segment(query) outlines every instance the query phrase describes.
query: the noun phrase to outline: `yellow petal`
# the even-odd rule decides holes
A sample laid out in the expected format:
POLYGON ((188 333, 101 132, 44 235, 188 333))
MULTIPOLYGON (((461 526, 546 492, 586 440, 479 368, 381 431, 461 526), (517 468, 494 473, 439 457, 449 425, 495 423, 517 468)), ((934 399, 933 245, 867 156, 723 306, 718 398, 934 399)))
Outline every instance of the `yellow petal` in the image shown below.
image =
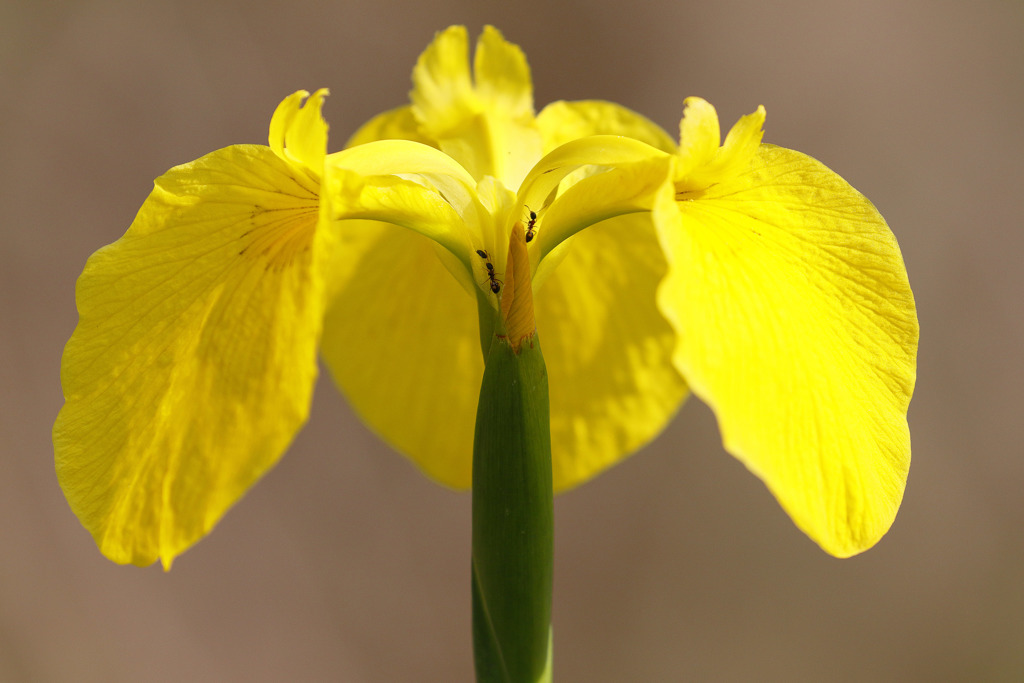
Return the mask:
POLYGON ((328 93, 327 89, 320 89, 314 93, 304 105, 302 103, 309 94, 306 90, 297 91, 280 103, 271 119, 269 141, 271 149, 283 159, 297 165, 304 167, 317 179, 321 175, 327 144, 328 127, 321 114, 323 103, 328 93))
POLYGON ((635 451, 661 432, 687 394, 686 385, 672 365, 675 334, 655 304, 655 292, 667 266, 647 214, 633 214, 600 223, 578 234, 558 267, 535 294, 536 327, 542 340, 549 377, 553 471, 556 490, 563 490, 582 483, 635 451))
POLYGON ((612 102, 592 100, 571 102, 559 101, 547 105, 537 116, 537 122, 543 136, 545 154, 572 140, 594 135, 621 135, 641 141, 665 152, 674 154, 677 150, 676 144, 670 135, 648 119, 639 114, 612 102))
POLYGON ((72 508, 107 557, 121 563, 149 564, 159 557, 167 568, 175 557, 201 538, 265 471, 276 462, 306 418, 316 372, 316 349, 322 317, 321 286, 313 264, 323 245, 316 233, 319 187, 304 170, 288 163, 266 146, 230 146, 162 175, 125 236, 91 256, 76 288, 80 320, 63 356, 62 381, 66 402, 53 429, 59 480, 72 508))
POLYGON ((524 207, 538 214, 531 252, 535 285, 540 285, 561 259, 559 245, 586 227, 621 214, 650 210, 660 195, 667 191, 671 197, 671 156, 639 141, 623 137, 602 135, 573 140, 559 147, 547 155, 531 170, 519 192, 519 198, 524 207))
POLYGON ((479 42, 475 58, 476 84, 470 74, 467 35, 464 27, 454 26, 440 33, 421 56, 413 72, 412 112, 424 136, 435 142, 437 147, 456 160, 478 181, 489 175, 497 178, 508 187, 518 187, 522 179, 541 153, 541 140, 532 109, 532 86, 525 58, 519 48, 505 41, 496 29, 486 26, 479 42))
POLYGON ((539 286, 548 276, 549 270, 560 263, 559 245, 580 231, 607 219, 624 214, 650 211, 660 199, 672 198, 671 161, 667 155, 640 162, 623 163, 612 169, 581 179, 556 197, 547 210, 537 221, 534 254, 537 263, 535 281, 539 286))
POLYGON ((452 26, 436 35, 434 40, 419 58, 413 72, 414 89, 410 93, 413 114, 430 137, 440 140, 450 135, 478 112, 479 104, 475 96, 468 60, 468 36, 464 26, 452 26))
POLYGON ((679 333, 675 362, 695 393, 712 407, 718 418, 726 449, 762 478, 798 526, 829 553, 841 557, 861 552, 877 542, 892 524, 903 494, 911 455, 906 415, 915 380, 918 327, 913 298, 896 240, 871 203, 818 161, 792 151, 763 144, 748 172, 708 188, 697 200, 679 202, 676 219, 659 213, 671 266, 659 302, 679 333))
POLYGON ((531 73, 525 56, 519 47, 506 41, 500 32, 492 26, 485 26, 479 39, 474 61, 474 71, 477 93, 484 109, 500 113, 504 118, 530 125, 534 117, 531 73))
POLYGON ((685 100, 684 115, 680 124, 680 137, 679 160, 676 169, 676 182, 678 191, 698 191, 727 180, 746 170, 757 152, 763 136, 762 128, 765 118, 765 109, 761 107, 751 114, 743 116, 732 128, 721 146, 719 121, 714 107, 701 98, 691 97, 685 100))
POLYGON ((361 126, 346 143, 346 148, 381 140, 409 140, 433 146, 433 141, 422 132, 419 124, 413 115, 411 106, 406 105, 380 114, 361 126))
POLYGON ((471 272, 472 239, 466 224, 467 219, 472 222, 478 213, 475 195, 475 182, 454 160, 438 150, 418 143, 401 140, 386 140, 362 145, 328 156, 324 186, 325 216, 331 220, 361 219, 388 222, 420 233, 447 249, 462 265, 461 271, 471 272))
POLYGON ((680 171, 685 172, 709 163, 719 148, 721 141, 719 122, 716 111, 710 103, 698 97, 688 97, 684 103, 684 114, 680 122, 680 152, 683 162, 680 166, 680 171))
POLYGON ((461 489, 470 487, 474 420, 483 367, 478 330, 476 301, 451 277, 437 257, 431 240, 394 225, 340 222, 346 260, 354 271, 331 304, 325 323, 321 352, 336 382, 365 423, 395 449, 411 458, 427 475, 448 486, 461 489))

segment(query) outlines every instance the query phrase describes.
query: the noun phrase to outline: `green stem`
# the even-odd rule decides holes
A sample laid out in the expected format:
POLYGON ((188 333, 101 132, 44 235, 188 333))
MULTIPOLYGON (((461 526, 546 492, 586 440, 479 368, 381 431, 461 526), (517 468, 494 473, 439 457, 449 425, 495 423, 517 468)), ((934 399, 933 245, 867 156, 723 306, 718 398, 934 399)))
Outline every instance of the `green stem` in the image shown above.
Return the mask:
POLYGON ((537 337, 525 341, 517 355, 504 338, 495 338, 488 350, 476 421, 473 470, 472 588, 474 650, 478 683, 537 683, 550 680, 550 627, 553 560, 553 498, 547 376, 537 337))

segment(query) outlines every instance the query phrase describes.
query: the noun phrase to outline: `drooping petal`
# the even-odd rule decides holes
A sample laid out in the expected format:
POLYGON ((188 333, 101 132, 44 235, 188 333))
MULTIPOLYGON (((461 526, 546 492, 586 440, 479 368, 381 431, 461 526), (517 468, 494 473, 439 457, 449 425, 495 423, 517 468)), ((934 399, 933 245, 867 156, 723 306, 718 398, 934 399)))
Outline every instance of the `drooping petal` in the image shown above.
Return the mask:
POLYGON ((467 35, 464 27, 454 26, 439 33, 421 56, 413 72, 412 112, 424 135, 463 166, 479 181, 488 175, 499 179, 508 187, 516 187, 541 153, 541 140, 534 117, 529 69, 520 48, 506 41, 494 27, 486 26, 478 44, 474 65, 476 83, 470 73, 467 35))
POLYGON ((265 146, 230 146, 162 175, 125 236, 91 256, 77 286, 80 321, 65 350, 61 371, 66 402, 54 426, 57 473, 72 508, 105 555, 116 562, 146 565, 160 558, 168 568, 175 557, 201 538, 278 458, 306 419, 317 367, 316 354, 323 309, 316 263, 323 246, 317 232, 319 186, 310 175, 265 146))
POLYGON ((661 432, 687 395, 687 386, 671 364, 676 335, 654 302, 656 290, 667 265, 647 214, 634 214, 614 218, 587 229, 573 238, 563 260, 536 292, 535 311, 549 374, 553 467, 555 490, 564 490, 584 482, 634 452, 661 432))
POLYGON ((427 475, 447 486, 464 490, 471 485, 472 444, 478 387, 482 378, 483 366, 478 329, 476 301, 453 279, 437 257, 437 251, 426 237, 397 226, 346 221, 338 224, 344 247, 344 259, 353 272, 334 299, 326 318, 321 352, 337 384, 365 423, 387 443, 414 461, 427 475))
POLYGON ((890 528, 903 494, 911 455, 906 413, 914 384, 918 327, 913 298, 896 240, 871 203, 818 161, 793 151, 762 144, 748 171, 707 189, 697 199, 680 201, 676 215, 657 213, 671 264, 660 294, 661 306, 679 333, 675 362, 695 393, 716 413, 726 449, 762 478, 798 526, 828 552, 843 558, 871 547, 890 528))
POLYGON ((677 149, 676 143, 669 134, 645 117, 615 103, 605 101, 591 100, 587 101, 557 101, 546 106, 537 116, 537 122, 544 138, 544 152, 548 153, 557 147, 573 140, 593 135, 620 135, 639 140, 667 153, 675 153, 677 149))

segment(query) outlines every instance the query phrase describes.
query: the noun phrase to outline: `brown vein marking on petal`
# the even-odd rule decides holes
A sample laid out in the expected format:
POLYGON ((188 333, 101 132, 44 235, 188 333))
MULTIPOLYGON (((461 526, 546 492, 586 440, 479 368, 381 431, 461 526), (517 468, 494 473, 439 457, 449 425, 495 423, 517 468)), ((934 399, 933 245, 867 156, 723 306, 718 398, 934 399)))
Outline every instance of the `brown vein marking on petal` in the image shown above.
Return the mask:
POLYGON ((284 208, 269 208, 258 205, 253 207, 250 218, 251 227, 240 236, 245 245, 239 252, 240 255, 264 261, 267 270, 279 271, 288 267, 299 257, 308 252, 311 248, 318 218, 318 205, 314 203, 284 208))

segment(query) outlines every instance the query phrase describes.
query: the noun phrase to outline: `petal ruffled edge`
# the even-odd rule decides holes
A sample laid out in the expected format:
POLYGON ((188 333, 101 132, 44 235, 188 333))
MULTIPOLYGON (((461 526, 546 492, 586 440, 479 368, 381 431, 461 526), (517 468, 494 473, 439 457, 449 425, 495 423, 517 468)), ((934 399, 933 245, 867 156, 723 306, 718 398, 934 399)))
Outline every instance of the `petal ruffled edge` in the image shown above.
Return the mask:
POLYGON ((327 148, 328 126, 321 113, 324 101, 330 92, 326 88, 317 90, 311 97, 306 90, 297 91, 283 100, 276 109, 271 120, 269 135, 269 147, 282 159, 306 169, 318 180, 321 176, 327 148))
POLYGON ((365 424, 393 448, 407 457, 430 478, 449 487, 463 490, 471 486, 472 451, 475 410, 483 368, 477 317, 477 302, 461 288, 439 260, 433 243, 422 235, 393 224, 361 224, 347 220, 337 227, 346 251, 338 256, 346 261, 353 274, 332 299, 325 321, 321 352, 335 382, 365 424))
POLYGON ((763 126, 766 115, 764 107, 760 105, 753 113, 742 116, 730 130, 721 146, 719 119, 713 105, 698 97, 690 97, 685 100, 683 116, 680 123, 680 143, 676 173, 677 190, 681 192, 698 191, 727 180, 746 170, 757 153, 763 137, 763 126))
POLYGON ((463 26, 454 26, 438 33, 419 59, 413 72, 412 113, 422 132, 434 145, 459 162, 478 182, 491 175, 509 187, 517 187, 541 152, 541 140, 534 116, 529 68, 521 50, 504 39, 499 31, 489 26, 484 29, 477 46, 474 62, 474 74, 470 73, 467 32, 463 26))

